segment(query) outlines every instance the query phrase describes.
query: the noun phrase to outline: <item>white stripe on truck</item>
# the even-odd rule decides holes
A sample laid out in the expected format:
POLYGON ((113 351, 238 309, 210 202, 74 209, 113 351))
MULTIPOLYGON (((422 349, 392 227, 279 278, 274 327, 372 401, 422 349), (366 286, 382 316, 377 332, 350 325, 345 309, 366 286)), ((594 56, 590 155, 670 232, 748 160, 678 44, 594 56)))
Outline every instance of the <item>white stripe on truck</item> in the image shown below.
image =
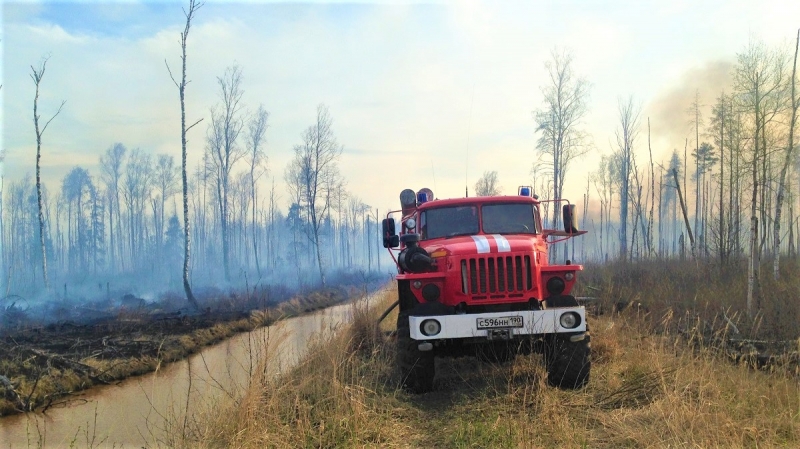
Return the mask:
POLYGON ((491 236, 495 239, 498 248, 498 252, 510 252, 511 250, 510 244, 504 236, 497 234, 491 236))
POLYGON ((476 249, 478 254, 488 253, 490 252, 490 248, 488 240, 485 236, 480 235, 472 236, 472 238, 476 245, 476 249))

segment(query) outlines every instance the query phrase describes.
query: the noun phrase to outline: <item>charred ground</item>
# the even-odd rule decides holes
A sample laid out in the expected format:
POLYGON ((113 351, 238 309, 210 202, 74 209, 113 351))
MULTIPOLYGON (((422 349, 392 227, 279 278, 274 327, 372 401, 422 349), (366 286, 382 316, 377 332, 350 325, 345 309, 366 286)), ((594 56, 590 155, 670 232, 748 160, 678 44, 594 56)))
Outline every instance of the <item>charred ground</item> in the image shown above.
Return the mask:
POLYGON ((201 311, 186 309, 184 299, 176 295, 166 295, 157 301, 149 302, 131 295, 116 298, 85 302, 78 306, 50 303, 38 308, 21 309, 15 301, 4 309, 0 333, 0 416, 37 409, 41 411, 70 400, 75 393, 95 385, 112 383, 128 377, 153 371, 162 364, 183 359, 204 347, 221 341, 235 334, 271 324, 277 320, 334 305, 375 286, 379 279, 372 277, 357 283, 355 278, 333 287, 297 292, 282 286, 261 287, 246 292, 209 290, 201 297, 201 311), (48 322, 35 316, 45 317, 58 316, 67 318, 48 322))

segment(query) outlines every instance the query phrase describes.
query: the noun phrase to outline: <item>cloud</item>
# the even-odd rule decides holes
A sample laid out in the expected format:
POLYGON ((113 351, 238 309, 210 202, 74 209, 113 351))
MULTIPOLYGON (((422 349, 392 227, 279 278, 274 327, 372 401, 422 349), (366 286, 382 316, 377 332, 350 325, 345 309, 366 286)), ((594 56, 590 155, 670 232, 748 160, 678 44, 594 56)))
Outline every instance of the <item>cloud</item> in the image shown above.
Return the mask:
MULTIPOLYGON (((464 181, 471 186, 483 170, 497 170, 505 192, 528 182, 536 137, 530 112, 540 106, 545 62, 554 46, 572 49, 577 72, 593 84, 587 127, 602 149, 616 126, 616 97, 634 94, 647 105, 642 119, 652 116, 655 149, 679 147, 688 133, 686 110, 698 88, 704 103, 710 104, 725 81, 726 62, 738 49, 730 37, 747 34, 742 27, 754 2, 731 6, 727 19, 708 23, 708 13, 727 6, 719 2, 698 12, 694 6, 660 10, 647 4, 626 8, 568 2, 488 2, 417 4, 296 4, 253 2, 208 3, 199 11, 189 36, 188 60, 187 121, 207 118, 189 134, 189 163, 193 168, 202 155, 209 108, 218 101, 216 78, 235 62, 243 67, 246 108, 253 110, 263 103, 270 114, 266 139, 271 172, 281 186, 284 169, 304 129, 311 125, 319 102, 329 106, 337 139, 347 149, 340 162, 351 187, 369 204, 394 204, 400 188, 430 186, 441 197, 463 195, 464 181)), ((184 21, 180 2, 115 3, 95 12, 91 3, 62 2, 61 6, 4 4, 5 55, 3 61, 4 135, 9 177, 28 172, 33 168, 31 111, 32 89, 28 67, 44 55, 51 55, 40 101, 43 117, 66 98, 66 108, 47 131, 43 161, 54 186, 72 161, 90 166, 113 141, 154 153, 180 154, 178 91, 168 76, 165 59, 177 77, 180 67, 179 37, 184 21), (84 19, 68 18, 67 13, 87 15, 84 19)), ((590 157, 571 167, 568 182, 582 187, 593 164, 590 157)))
POLYGON ((65 44, 70 45, 81 44, 87 42, 88 38, 84 36, 68 33, 65 29, 58 25, 52 24, 42 24, 38 25, 30 25, 22 32, 34 39, 38 39, 50 41, 54 45, 61 45, 65 44))

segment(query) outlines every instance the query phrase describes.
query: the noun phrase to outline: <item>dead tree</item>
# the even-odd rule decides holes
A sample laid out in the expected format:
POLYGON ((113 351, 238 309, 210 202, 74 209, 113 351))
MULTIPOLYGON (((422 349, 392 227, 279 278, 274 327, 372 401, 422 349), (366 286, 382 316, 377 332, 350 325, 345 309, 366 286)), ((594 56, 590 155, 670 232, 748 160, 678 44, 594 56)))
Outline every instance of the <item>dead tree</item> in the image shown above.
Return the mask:
POLYGON ((672 168, 673 177, 675 181, 679 200, 685 225, 687 229, 688 236, 689 236, 692 254, 694 256, 695 245, 694 236, 690 225, 687 211, 683 196, 678 179, 677 170, 672 168))
MULTIPOLYGON (((548 85, 542 88, 545 103, 541 109, 534 111, 537 133, 541 133, 537 142, 537 148, 542 156, 547 157, 546 164, 552 168, 553 180, 553 198, 557 199, 561 197, 566 172, 570 162, 586 153, 589 149, 585 145, 585 134, 581 128, 582 121, 587 111, 587 101, 589 93, 589 83, 584 79, 575 75, 572 65, 572 56, 568 53, 555 50, 551 52, 552 60, 545 63, 549 78, 548 85)), ((559 208, 553 208, 552 227, 557 228, 558 212, 559 208)))
POLYGON ((797 113, 800 102, 796 94, 796 71, 798 52, 800 48, 800 28, 797 34, 795 53, 793 64, 792 75, 790 81, 790 91, 791 113, 789 124, 788 139, 788 143, 783 164, 781 171, 777 196, 776 201, 776 212, 774 224, 773 247, 774 258, 773 271, 774 280, 779 280, 780 248, 780 229, 781 211, 785 188, 787 171, 793 159, 794 141, 794 134, 797 118, 797 113))
POLYGON ((123 198, 126 205, 128 222, 128 240, 130 260, 130 266, 136 268, 138 263, 141 268, 145 250, 144 227, 145 223, 144 219, 147 203, 153 187, 154 175, 151 156, 137 148, 132 150, 127 162, 123 184, 123 198))
MULTIPOLYGON (((690 106, 689 111, 692 115, 690 122, 695 128, 696 140, 695 144, 696 148, 694 153, 695 157, 695 205, 694 228, 696 232, 700 228, 699 226, 701 202, 700 189, 700 158, 698 157, 700 145, 699 140, 699 129, 703 124, 703 119, 700 113, 700 109, 703 105, 700 103, 699 96, 699 90, 696 90, 694 100, 690 106)), ((685 182, 684 184, 684 190, 686 187, 685 182)))
POLYGON ((316 257, 322 285, 326 285, 320 245, 320 232, 325 218, 331 205, 329 192, 334 192, 340 185, 340 176, 338 168, 338 160, 342 152, 342 146, 337 143, 332 128, 332 120, 326 106, 321 103, 317 109, 316 123, 310 126, 303 134, 303 142, 294 147, 295 157, 287 169, 286 179, 288 183, 297 183, 289 189, 298 192, 302 207, 307 215, 308 223, 306 227, 306 234, 316 250, 316 257))
POLYGON ((116 234, 121 235, 120 188, 120 181, 123 175, 122 170, 122 166, 126 151, 126 147, 120 143, 116 143, 108 148, 105 153, 100 159, 101 177, 106 187, 109 199, 109 220, 110 230, 109 234, 110 240, 111 261, 110 266, 113 272, 116 266, 117 258, 122 259, 122 251, 116 252, 120 242, 114 239, 116 234), (114 226, 115 210, 116 214, 117 225, 116 232, 114 226))
POLYGON ((193 127, 202 121, 202 118, 198 120, 188 127, 186 126, 185 107, 185 89, 187 84, 186 75, 186 45, 192 19, 197 10, 204 5, 202 2, 199 3, 194 0, 189 0, 189 5, 188 10, 183 9, 186 20, 184 31, 182 32, 180 41, 181 47, 182 74, 180 84, 176 81, 168 65, 165 61, 171 79, 179 91, 181 114, 182 173, 182 188, 184 223, 184 249, 183 280, 184 288, 188 301, 195 309, 199 310, 199 306, 192 292, 189 280, 190 246, 190 229, 188 199, 187 158, 187 143, 186 134, 193 127))
POLYGON ((650 119, 648 116, 648 146, 650 165, 650 205, 647 236, 649 256, 651 256, 654 250, 653 237, 653 224, 654 218, 655 196, 655 185, 654 166, 650 135, 650 119))
POLYGON ((759 241, 759 210, 761 214, 761 225, 764 226, 766 207, 764 191, 767 187, 766 168, 766 127, 774 115, 768 116, 771 108, 784 83, 783 78, 784 72, 781 58, 766 49, 762 43, 752 42, 745 51, 737 55, 737 66, 734 72, 734 82, 739 106, 750 119, 752 138, 752 159, 750 168, 752 176, 752 198, 750 212, 750 229, 748 279, 747 310, 748 316, 753 319, 760 308, 760 290, 759 275, 761 256, 759 241), (759 177, 759 162, 761 162, 761 177, 759 177))
MULTIPOLYGON (((0 294, 5 294, 6 289, 5 274, 5 251, 3 238, 4 234, 3 222, 2 218, 3 216, 3 203, 4 167, 5 149, 0 147, 0 294)), ((0 83, 0 90, 2 89, 2 85, 0 83)))
POLYGON ((629 97, 627 101, 619 100, 618 107, 620 126, 616 133, 616 137, 618 148, 617 158, 619 165, 618 173, 620 186, 620 257, 624 259, 627 253, 627 238, 628 210, 630 199, 630 182, 633 171, 633 145, 638 133, 640 107, 634 107, 633 98, 629 97))
POLYGON ((252 230, 253 250, 257 272, 260 277, 261 272, 258 249, 257 226, 257 183, 261 176, 267 172, 267 158, 263 149, 264 141, 269 113, 261 105, 251 120, 248 127, 248 139, 247 144, 248 162, 250 166, 249 178, 251 185, 252 205, 252 230))
POLYGON ((234 65, 226 70, 224 76, 217 78, 220 89, 220 105, 211 109, 211 122, 208 129, 206 150, 208 155, 206 159, 206 168, 211 175, 215 185, 218 211, 220 219, 222 245, 223 267, 226 282, 230 280, 230 234, 229 230, 231 217, 230 206, 231 174, 233 167, 238 160, 245 156, 245 149, 237 143, 240 134, 244 128, 244 121, 241 116, 243 107, 242 100, 243 95, 242 84, 242 73, 240 67, 234 65))
POLYGON ((33 105, 33 118, 35 130, 37 147, 36 154, 36 182, 39 232, 40 242, 42 254, 42 262, 43 278, 46 288, 49 288, 49 282, 47 268, 47 260, 44 229, 44 220, 40 171, 41 167, 41 147, 42 137, 47 128, 52 121, 61 111, 66 101, 62 101, 57 110, 50 119, 45 122, 44 126, 40 129, 40 116, 38 112, 38 103, 41 81, 45 73, 46 68, 46 64, 49 58, 44 58, 38 69, 31 65, 32 74, 30 75, 35 85, 35 93, 33 105))
POLYGON ((158 213, 157 225, 155 231, 158 248, 157 253, 162 254, 164 242, 165 205, 167 199, 177 193, 176 186, 178 173, 175 166, 174 157, 170 155, 160 154, 155 165, 155 179, 156 187, 160 195, 160 206, 158 213))
POLYGON ((500 195, 501 191, 499 186, 498 175, 496 171, 485 171, 480 179, 475 183, 475 192, 476 196, 495 196, 500 195))

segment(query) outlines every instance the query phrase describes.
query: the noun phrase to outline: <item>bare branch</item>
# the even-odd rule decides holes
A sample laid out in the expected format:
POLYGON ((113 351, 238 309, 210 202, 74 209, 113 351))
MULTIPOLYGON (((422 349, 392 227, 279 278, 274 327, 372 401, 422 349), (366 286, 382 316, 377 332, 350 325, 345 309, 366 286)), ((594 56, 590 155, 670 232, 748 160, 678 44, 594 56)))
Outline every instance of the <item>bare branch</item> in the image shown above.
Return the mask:
POLYGON ((193 124, 186 128, 186 132, 187 132, 192 128, 204 120, 202 119, 204 118, 200 118, 200 119, 193 123, 193 124))
POLYGON ((173 75, 166 59, 164 61, 170 77, 175 85, 176 87, 180 88, 180 86, 178 82, 175 79, 173 75))
POLYGON ((42 129, 40 134, 44 134, 45 131, 52 120, 57 116, 58 116, 67 100, 62 100, 62 102, 55 114, 46 122, 42 129))

